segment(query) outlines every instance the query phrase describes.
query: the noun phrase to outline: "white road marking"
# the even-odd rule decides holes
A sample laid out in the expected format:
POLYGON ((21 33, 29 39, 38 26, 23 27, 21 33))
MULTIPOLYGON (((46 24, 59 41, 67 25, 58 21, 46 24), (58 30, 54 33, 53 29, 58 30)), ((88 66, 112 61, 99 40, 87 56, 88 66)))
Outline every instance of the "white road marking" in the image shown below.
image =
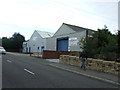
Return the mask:
POLYGON ((24 69, 25 71, 33 75, 36 74, 27 69, 24 69))
POLYGON ((12 61, 8 60, 7 61, 7 62, 12 63, 12 61))

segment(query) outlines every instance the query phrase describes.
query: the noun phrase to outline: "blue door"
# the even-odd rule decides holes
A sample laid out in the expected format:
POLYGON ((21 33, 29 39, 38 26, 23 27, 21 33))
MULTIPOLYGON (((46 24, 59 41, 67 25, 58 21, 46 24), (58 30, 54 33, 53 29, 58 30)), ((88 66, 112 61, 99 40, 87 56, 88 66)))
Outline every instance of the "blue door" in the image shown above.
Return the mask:
POLYGON ((57 40, 57 51, 68 51, 68 38, 60 38, 58 39, 57 40))
POLYGON ((29 54, 31 51, 31 47, 29 47, 29 54))

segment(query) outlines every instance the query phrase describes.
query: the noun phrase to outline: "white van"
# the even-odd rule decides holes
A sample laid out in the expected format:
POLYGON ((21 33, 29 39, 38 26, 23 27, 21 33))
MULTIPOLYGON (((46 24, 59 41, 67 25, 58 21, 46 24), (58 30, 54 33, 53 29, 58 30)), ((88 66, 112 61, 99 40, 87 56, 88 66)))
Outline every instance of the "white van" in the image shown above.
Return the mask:
POLYGON ((4 54, 5 55, 6 54, 6 50, 4 48, 0 46, 0 54, 4 54))

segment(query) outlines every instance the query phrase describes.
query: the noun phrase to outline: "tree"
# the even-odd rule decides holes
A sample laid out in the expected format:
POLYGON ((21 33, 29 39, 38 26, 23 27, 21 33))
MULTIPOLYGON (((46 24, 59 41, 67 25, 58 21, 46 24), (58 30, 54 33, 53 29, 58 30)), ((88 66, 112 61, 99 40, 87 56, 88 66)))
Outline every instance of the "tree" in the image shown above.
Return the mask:
POLYGON ((22 36, 22 35, 18 33, 14 33, 11 39, 13 39, 14 47, 14 49, 18 49, 22 48, 22 44, 25 40, 24 36, 22 36))
POLYGON ((12 44, 8 38, 7 37, 3 37, 2 40, 2 46, 6 49, 10 48, 12 44))
POLYGON ((14 33, 12 37, 9 38, 5 37, 2 38, 2 43, 4 48, 9 51, 15 51, 19 52, 22 47, 22 43, 25 41, 25 37, 19 33, 14 33))
POLYGON ((109 60, 110 60, 113 58, 109 55, 114 54, 116 54, 117 48, 117 36, 112 34, 107 28, 106 26, 102 29, 97 29, 99 30, 95 32, 92 37, 88 37, 86 44, 85 42, 84 45, 86 48, 83 48, 88 52, 88 56, 91 57, 97 58, 101 58, 109 60))

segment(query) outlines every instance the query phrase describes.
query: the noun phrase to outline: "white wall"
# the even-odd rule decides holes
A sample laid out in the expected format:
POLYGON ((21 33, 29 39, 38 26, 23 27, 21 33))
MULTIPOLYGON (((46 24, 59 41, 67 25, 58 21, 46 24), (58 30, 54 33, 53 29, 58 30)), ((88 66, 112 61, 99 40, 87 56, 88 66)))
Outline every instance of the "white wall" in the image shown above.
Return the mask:
POLYGON ((28 42, 23 42, 23 48, 22 52, 24 53, 28 52, 27 47, 28 49, 28 42))
MULTIPOLYGON (((57 38, 68 37, 70 38, 77 37, 78 41, 82 38, 85 38, 86 36, 86 30, 82 30, 78 32, 76 32, 67 26, 65 25, 63 25, 63 26, 59 28, 59 29, 55 34, 53 37, 49 38, 46 39, 46 48, 47 50, 51 50, 56 51, 57 46, 56 48, 57 44, 57 38)), ((76 46, 71 46, 69 47, 70 51, 81 51, 79 44, 76 46)))
POLYGON ((58 36, 65 35, 72 33, 74 33, 76 32, 67 26, 68 25, 63 24, 54 35, 54 36, 58 36))
POLYGON ((43 45, 46 49, 46 39, 42 38, 38 33, 36 30, 31 37, 28 43, 28 47, 31 47, 31 52, 41 52, 41 48, 43 45), (39 51, 38 49, 39 46, 39 51))

